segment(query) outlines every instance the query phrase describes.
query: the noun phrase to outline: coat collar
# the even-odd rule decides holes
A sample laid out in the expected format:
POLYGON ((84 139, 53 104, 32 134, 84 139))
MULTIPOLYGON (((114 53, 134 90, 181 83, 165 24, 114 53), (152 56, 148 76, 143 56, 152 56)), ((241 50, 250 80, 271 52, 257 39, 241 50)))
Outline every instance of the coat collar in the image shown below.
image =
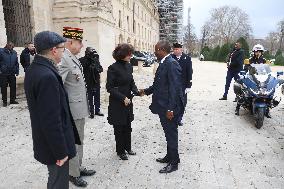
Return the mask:
POLYGON ((162 59, 160 63, 162 63, 160 64, 164 63, 165 60, 170 56, 172 55, 170 54, 167 55, 162 59))
POLYGON ((82 72, 82 67, 80 62, 76 56, 71 53, 67 48, 64 53, 65 53, 65 55, 69 57, 71 60, 72 58, 72 60, 81 70, 82 72))
POLYGON ((39 64, 47 67, 53 71, 55 73, 57 74, 55 75, 59 75, 58 71, 54 65, 53 64, 51 60, 43 56, 36 54, 34 59, 33 63, 39 64))

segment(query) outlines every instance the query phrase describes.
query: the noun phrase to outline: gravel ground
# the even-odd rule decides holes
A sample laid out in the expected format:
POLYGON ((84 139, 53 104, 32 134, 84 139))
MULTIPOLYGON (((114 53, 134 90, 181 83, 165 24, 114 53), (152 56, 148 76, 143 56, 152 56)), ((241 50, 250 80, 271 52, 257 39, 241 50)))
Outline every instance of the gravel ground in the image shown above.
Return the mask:
MULTIPOLYGON (((166 144, 163 132, 157 116, 152 114, 148 108, 152 97, 135 97, 134 104, 135 120, 132 125, 133 129, 132 137, 133 149, 137 152, 137 156, 131 156, 128 161, 122 161, 116 156, 113 129, 107 122, 106 117, 96 117, 92 120, 87 118, 85 134, 84 165, 97 171, 96 175, 84 178, 89 182, 88 189, 118 189, 122 188, 135 189, 152 189, 156 188, 171 189, 179 188, 192 189, 199 188, 210 189, 237 188, 241 189, 254 188, 262 189, 277 188, 284 188, 284 121, 283 117, 284 107, 283 102, 271 111, 273 119, 265 119, 263 128, 255 129, 252 117, 245 110, 241 110, 239 117, 234 115, 235 104, 233 91, 230 90, 227 102, 217 100, 223 94, 226 70, 225 64, 194 61, 194 73, 193 88, 188 96, 189 100, 184 118, 184 126, 179 128, 179 149, 181 161, 178 171, 168 174, 159 174, 158 172, 164 165, 157 163, 154 159, 165 156, 166 144)), ((11 105, 5 108, 0 105, 0 189, 10 188, 33 189, 46 188, 47 176, 47 168, 34 160, 33 155, 29 114, 24 96, 18 98, 20 105, 11 105)), ((143 68, 142 72, 135 71, 134 76, 138 88, 143 88, 149 86, 153 80, 152 68, 143 68)), ((102 111, 107 114, 107 94, 102 83, 102 111)), ((273 67, 273 70, 283 70, 283 67, 273 67)), ((71 183, 69 188, 75 188, 71 183)))

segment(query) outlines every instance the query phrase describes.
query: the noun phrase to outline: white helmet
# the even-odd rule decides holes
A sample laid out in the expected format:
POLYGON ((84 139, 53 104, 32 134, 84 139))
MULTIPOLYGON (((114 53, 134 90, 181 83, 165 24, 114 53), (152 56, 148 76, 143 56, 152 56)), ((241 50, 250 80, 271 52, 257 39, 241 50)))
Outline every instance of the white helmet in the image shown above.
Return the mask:
POLYGON ((262 51, 263 52, 264 51, 264 47, 262 45, 258 44, 254 46, 252 50, 254 52, 258 51, 262 51))

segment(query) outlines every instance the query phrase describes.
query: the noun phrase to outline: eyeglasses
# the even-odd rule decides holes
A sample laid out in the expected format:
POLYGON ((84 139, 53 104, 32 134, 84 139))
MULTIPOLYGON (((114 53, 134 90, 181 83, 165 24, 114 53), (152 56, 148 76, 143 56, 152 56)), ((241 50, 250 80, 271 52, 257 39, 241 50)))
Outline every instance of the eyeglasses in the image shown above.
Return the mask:
POLYGON ((54 47, 58 49, 63 48, 63 53, 65 50, 65 46, 60 46, 62 47, 58 46, 56 47, 54 47))

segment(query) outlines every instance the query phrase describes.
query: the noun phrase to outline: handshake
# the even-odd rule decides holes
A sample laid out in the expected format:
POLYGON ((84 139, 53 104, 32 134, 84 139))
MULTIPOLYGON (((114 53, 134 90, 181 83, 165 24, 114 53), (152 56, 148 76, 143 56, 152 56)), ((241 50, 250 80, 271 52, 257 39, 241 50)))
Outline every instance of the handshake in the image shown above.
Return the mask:
MULTIPOLYGON (((127 106, 131 104, 131 100, 129 98, 125 97, 124 102, 125 106, 127 106)), ((136 95, 141 97, 145 95, 144 89, 140 89, 138 92, 138 95, 136 95)))

